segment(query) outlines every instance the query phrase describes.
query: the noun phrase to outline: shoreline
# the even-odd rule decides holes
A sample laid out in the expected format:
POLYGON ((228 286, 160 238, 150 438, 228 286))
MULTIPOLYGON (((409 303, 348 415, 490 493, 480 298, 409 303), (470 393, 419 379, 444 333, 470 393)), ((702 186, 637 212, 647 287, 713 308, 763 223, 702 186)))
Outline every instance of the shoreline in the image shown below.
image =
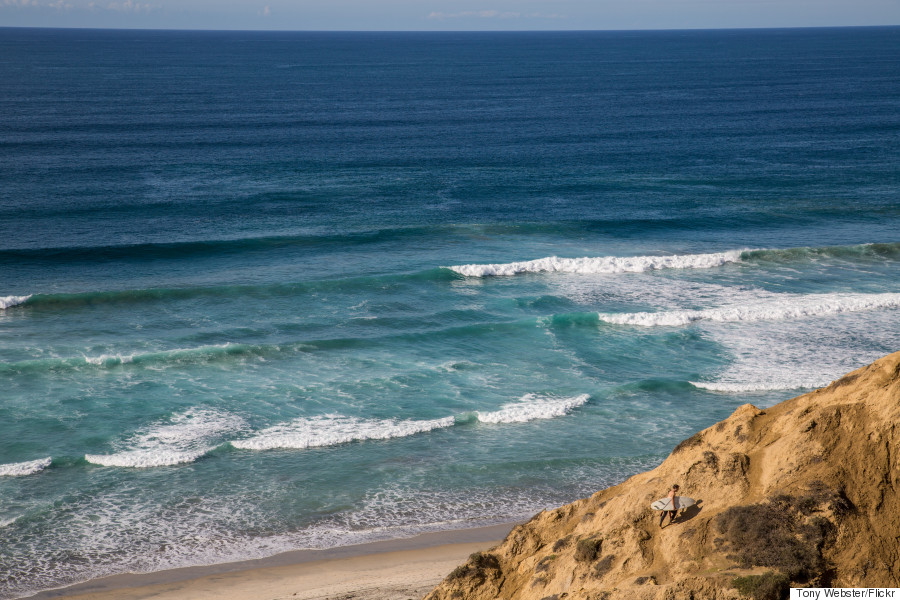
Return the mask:
POLYGON ((385 600, 418 597, 429 590, 472 553, 499 544, 519 521, 489 526, 425 533, 411 537, 317 550, 294 550, 263 558, 204 566, 185 567, 142 574, 121 574, 104 577, 23 597, 32 600, 68 599, 89 600, 138 600, 151 597, 158 600, 221 598, 225 600, 271 600, 276 598, 315 599, 348 594, 358 600, 385 600))

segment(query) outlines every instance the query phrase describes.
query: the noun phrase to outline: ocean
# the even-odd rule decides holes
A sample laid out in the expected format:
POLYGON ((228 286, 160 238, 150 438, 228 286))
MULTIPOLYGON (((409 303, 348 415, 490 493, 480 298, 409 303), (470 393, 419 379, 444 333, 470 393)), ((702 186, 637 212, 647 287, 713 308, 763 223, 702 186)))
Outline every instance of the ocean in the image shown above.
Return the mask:
POLYGON ((0 598, 18 597, 100 576, 256 558, 298 548, 324 548, 518 520, 592 493, 659 464, 677 443, 749 402, 762 408, 811 390, 900 347, 900 28, 626 32, 424 33, 187 32, 5 29, 0 40, 0 598))

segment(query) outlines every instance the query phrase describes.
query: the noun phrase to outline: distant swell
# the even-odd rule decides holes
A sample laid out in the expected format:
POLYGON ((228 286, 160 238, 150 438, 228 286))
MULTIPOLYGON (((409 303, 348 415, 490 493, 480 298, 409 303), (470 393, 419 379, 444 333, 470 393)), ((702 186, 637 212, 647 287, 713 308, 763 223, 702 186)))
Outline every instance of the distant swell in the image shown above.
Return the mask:
POLYGON ((650 326, 680 326, 699 321, 728 322, 747 322, 769 320, 782 320, 834 315, 842 313, 894 308, 900 307, 900 293, 866 294, 849 294, 832 293, 826 294, 792 295, 783 294, 780 298, 759 303, 729 306, 711 309, 629 313, 599 313, 599 318, 608 323, 624 325, 650 326))
POLYGON ((18 305, 24 304, 32 296, 27 295, 25 296, 0 296, 0 310, 4 310, 18 305))
POLYGON ((169 419, 157 423, 136 433, 119 444, 118 451, 106 455, 86 454, 85 459, 91 463, 104 466, 142 468, 168 466, 193 462, 221 444, 225 435, 240 432, 246 425, 240 417, 208 409, 197 408, 175 415, 169 419))
MULTIPOLYGON (((879 260, 900 258, 900 243, 872 244, 850 246, 808 247, 777 249, 735 250, 717 253, 658 256, 571 258, 548 257, 535 260, 500 264, 472 264, 430 269, 418 272, 343 279, 255 285, 232 285, 201 287, 134 289, 0 296, 0 310, 21 306, 45 310, 64 310, 96 305, 176 302, 198 298, 246 300, 309 294, 321 291, 356 290, 367 287, 402 282, 449 281, 461 276, 472 277, 504 276, 529 273, 567 273, 600 274, 635 273, 664 269, 706 269, 739 262, 751 263, 768 261, 781 263, 804 262, 826 258, 853 260, 879 260)), ((257 240, 131 246, 99 249, 99 255, 118 256, 119 251, 124 256, 132 252, 138 255, 153 248, 165 255, 182 256, 181 251, 199 248, 230 251, 233 245, 256 247, 278 247, 283 244, 300 243, 298 238, 268 238, 257 240)), ((68 249, 0 251, 0 263, 3 256, 33 259, 46 256, 69 256, 68 249)), ((92 253, 98 249, 85 248, 85 253, 92 253)))
POLYGON ((206 345, 193 348, 174 349, 140 353, 124 354, 102 354, 94 356, 87 356, 63 358, 35 359, 12 363, 0 364, 0 373, 53 372, 61 372, 89 368, 99 368, 103 369, 119 367, 132 364, 147 367, 208 363, 242 357, 260 357, 276 355, 288 348, 296 350, 305 346, 300 343, 286 346, 235 344, 226 343, 217 345, 206 345))
POLYGON ((662 269, 701 269, 717 267, 728 263, 741 261, 742 251, 730 251, 721 253, 686 255, 618 257, 568 258, 550 257, 529 261, 500 264, 473 264, 448 267, 455 272, 470 277, 507 276, 528 273, 557 273, 602 274, 637 273, 662 269))
POLYGON ((277 425, 263 430, 246 439, 232 441, 231 445, 237 448, 253 450, 267 450, 279 448, 290 449, 301 449, 332 446, 356 441, 377 440, 405 437, 438 429, 453 426, 456 420, 452 417, 422 421, 389 419, 381 420, 362 419, 337 415, 325 415, 308 418, 299 418, 289 423, 277 425))
POLYGON ((479 421, 486 423, 516 423, 534 420, 555 418, 566 414, 573 409, 583 405, 591 398, 587 393, 575 397, 563 398, 544 396, 533 394, 526 394, 516 402, 505 404, 499 410, 492 412, 476 412, 479 421))
MULTIPOLYGON (((468 226, 446 225, 412 227, 387 227, 374 229, 337 231, 331 228, 324 228, 304 234, 215 239, 188 239, 177 241, 120 244, 0 249, 0 264, 17 264, 23 261, 50 264, 95 263, 115 261, 144 262, 159 260, 173 260, 182 261, 199 258, 248 253, 272 252, 281 254, 293 251, 305 255, 318 249, 364 245, 372 245, 409 241, 432 240, 436 237, 458 234, 465 235, 474 229, 468 226)), ((474 228, 477 233, 484 228, 474 228)))
POLYGON ((4 464, 0 465, 0 476, 10 476, 14 477, 30 475, 40 472, 49 466, 52 461, 50 456, 45 458, 31 461, 16 463, 4 464))
POLYGON ((749 250, 743 253, 744 260, 759 261, 794 262, 822 258, 857 259, 894 259, 900 257, 900 243, 870 243, 866 244, 843 246, 805 247, 749 250))
POLYGON ((34 309, 61 311, 96 305, 129 305, 174 302, 204 298, 216 300, 229 299, 240 302, 252 300, 305 295, 323 291, 352 291, 399 282, 448 281, 456 280, 458 276, 444 269, 435 268, 419 272, 312 281, 248 285, 235 285, 107 290, 61 293, 37 293, 29 295, 0 297, 0 309, 23 304, 34 309))

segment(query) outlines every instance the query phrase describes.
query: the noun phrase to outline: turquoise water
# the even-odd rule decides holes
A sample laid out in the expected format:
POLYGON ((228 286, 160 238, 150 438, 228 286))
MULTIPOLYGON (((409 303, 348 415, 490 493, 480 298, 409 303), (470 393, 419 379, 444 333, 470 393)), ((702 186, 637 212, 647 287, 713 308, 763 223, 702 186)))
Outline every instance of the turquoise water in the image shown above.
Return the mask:
POLYGON ((900 346, 900 28, 692 32, 468 34, 351 34, 0 30, 0 382, 0 597, 16 597, 98 576, 259 557, 290 549, 327 547, 509 521, 590 494, 658 464, 678 442, 749 402, 764 407, 821 385, 900 346))

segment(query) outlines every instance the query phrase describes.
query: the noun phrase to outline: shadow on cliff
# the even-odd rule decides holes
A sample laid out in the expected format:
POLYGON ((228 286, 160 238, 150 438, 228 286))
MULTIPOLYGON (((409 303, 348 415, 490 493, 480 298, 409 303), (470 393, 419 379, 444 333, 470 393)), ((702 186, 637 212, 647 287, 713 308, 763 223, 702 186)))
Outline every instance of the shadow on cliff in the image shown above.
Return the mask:
POLYGON ((697 516, 701 512, 703 507, 701 505, 704 500, 700 499, 693 505, 684 509, 670 524, 680 524, 690 520, 697 516))

